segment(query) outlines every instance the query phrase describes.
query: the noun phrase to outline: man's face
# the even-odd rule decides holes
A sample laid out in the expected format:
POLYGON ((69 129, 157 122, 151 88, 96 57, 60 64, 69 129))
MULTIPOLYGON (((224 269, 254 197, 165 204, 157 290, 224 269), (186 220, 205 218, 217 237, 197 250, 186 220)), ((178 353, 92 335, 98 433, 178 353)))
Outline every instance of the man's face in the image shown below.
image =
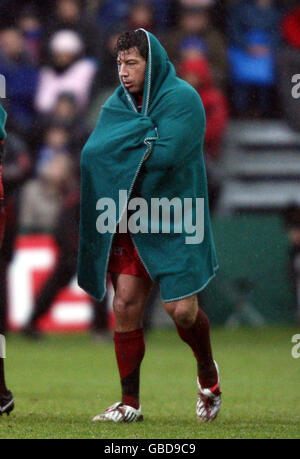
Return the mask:
POLYGON ((17 59, 22 53, 24 48, 24 44, 22 35, 19 30, 14 28, 15 29, 7 29, 2 32, 0 36, 0 47, 3 51, 5 55, 12 59, 17 59))
POLYGON ((60 19, 64 22, 73 23, 79 20, 80 16, 80 7, 78 2, 73 0, 58 0, 57 5, 57 13, 60 19))
POLYGON ((188 12, 183 15, 182 14, 181 23, 181 28, 185 31, 189 33, 190 35, 204 32, 208 25, 209 21, 208 15, 204 12, 200 12, 192 13, 188 12))
POLYGON ((117 60, 119 75, 123 82, 125 86, 131 94, 138 94, 143 92, 145 78, 146 66, 147 62, 141 55, 137 48, 131 48, 131 49, 124 51, 119 52, 117 60))

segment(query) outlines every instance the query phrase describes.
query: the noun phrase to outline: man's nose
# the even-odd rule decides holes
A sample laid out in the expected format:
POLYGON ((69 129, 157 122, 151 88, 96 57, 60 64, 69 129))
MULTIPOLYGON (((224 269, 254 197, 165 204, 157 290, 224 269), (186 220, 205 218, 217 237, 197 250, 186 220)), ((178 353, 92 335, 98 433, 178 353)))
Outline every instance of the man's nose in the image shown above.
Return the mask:
POLYGON ((121 78, 128 76, 128 72, 125 65, 121 65, 119 68, 119 74, 121 78))

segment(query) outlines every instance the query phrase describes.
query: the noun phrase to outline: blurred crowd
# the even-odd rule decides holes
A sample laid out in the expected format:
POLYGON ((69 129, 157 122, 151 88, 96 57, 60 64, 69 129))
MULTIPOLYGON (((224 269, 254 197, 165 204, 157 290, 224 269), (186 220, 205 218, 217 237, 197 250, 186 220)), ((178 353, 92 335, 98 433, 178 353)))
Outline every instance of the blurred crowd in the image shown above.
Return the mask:
MULTIPOLYGON (((121 32, 142 27, 156 34, 166 49, 180 76, 191 84, 200 94, 206 111, 207 125, 205 148, 212 212, 219 193, 217 164, 222 152, 224 134, 230 117, 278 117, 287 112, 292 124, 297 124, 287 108, 286 88, 290 88, 290 72, 297 73, 300 59, 300 7, 292 0, 138 0, 0 0, 0 73, 6 77, 7 98, 1 100, 8 114, 6 153, 4 176, 8 221, 5 240, 0 263, 0 296, 3 309, 6 303, 5 282, 6 270, 13 253, 14 237, 21 232, 44 232, 54 234, 63 254, 60 268, 66 283, 76 269, 76 252, 78 232, 79 180, 79 164, 80 152, 97 119, 101 105, 119 83, 114 52, 117 37, 121 32), (65 225, 66 214, 73 216, 65 225)), ((50 303, 52 296, 44 292, 46 296, 41 304, 50 303)))

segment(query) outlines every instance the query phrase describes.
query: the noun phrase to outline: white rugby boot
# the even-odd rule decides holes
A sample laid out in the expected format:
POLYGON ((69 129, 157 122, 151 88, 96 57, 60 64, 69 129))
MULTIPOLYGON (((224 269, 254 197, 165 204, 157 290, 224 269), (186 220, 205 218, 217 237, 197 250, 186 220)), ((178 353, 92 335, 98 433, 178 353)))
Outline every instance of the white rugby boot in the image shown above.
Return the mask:
POLYGON ((14 400, 13 395, 9 390, 6 395, 0 395, 0 416, 2 416, 5 412, 8 416, 10 413, 14 408, 14 400))
POLYGON ((140 405, 139 410, 127 405, 125 405, 121 402, 117 402, 111 406, 106 409, 104 413, 97 415, 93 418, 93 422, 114 422, 118 423, 125 422, 135 422, 142 421, 143 417, 140 405))
POLYGON ((214 420, 217 416, 220 410, 221 406, 221 395, 220 388, 219 371, 217 363, 214 361, 216 368, 218 376, 217 382, 214 387, 208 388, 202 388, 199 381, 199 378, 197 378, 198 392, 198 396, 196 406, 196 413, 197 417, 200 422, 210 422, 214 420))

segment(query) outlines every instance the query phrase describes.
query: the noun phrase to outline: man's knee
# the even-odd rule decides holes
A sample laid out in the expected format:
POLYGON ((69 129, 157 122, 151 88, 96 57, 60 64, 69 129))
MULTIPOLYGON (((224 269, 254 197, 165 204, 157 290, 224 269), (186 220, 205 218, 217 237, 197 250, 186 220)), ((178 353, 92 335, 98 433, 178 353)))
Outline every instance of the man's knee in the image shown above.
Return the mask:
POLYGON ((138 310, 138 305, 134 303, 131 299, 122 297, 123 296, 116 295, 113 302, 113 308, 116 316, 121 317, 126 317, 132 315, 134 315, 134 312, 138 310))
POLYGON ((181 327, 185 329, 191 328, 193 324, 194 324, 196 319, 196 315, 194 310, 186 306, 178 306, 175 310, 174 317, 175 323, 181 327))
POLYGON ((113 303, 113 307, 116 321, 115 326, 116 331, 121 332, 126 332, 130 331, 135 330, 142 327, 142 314, 143 310, 141 305, 135 302, 133 302, 120 296, 116 296, 113 303))
POLYGON ((198 309, 198 305, 196 301, 192 298, 175 302, 165 303, 165 309, 172 318, 177 325, 183 328, 187 329, 191 327, 195 322, 197 315, 198 309))

